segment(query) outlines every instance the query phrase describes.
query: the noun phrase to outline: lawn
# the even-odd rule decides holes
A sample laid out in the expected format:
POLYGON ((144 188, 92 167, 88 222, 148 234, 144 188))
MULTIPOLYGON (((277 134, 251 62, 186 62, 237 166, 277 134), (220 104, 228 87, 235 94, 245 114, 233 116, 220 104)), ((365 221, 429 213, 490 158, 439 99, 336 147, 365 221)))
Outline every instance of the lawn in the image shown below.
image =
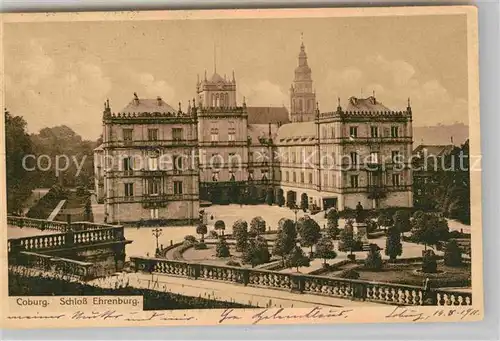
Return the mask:
MULTIPOLYGON (((220 258, 216 256, 216 245, 211 244, 207 244, 208 249, 200 250, 196 250, 193 248, 189 248, 188 250, 184 251, 182 255, 185 260, 191 262, 201 263, 215 265, 226 265, 227 261, 231 261, 237 262, 242 266, 240 267, 251 268, 251 264, 243 264, 241 260, 241 252, 236 251, 234 246, 230 245, 230 252, 231 256, 226 258, 220 258)), ((271 262, 279 259, 277 258, 271 258, 271 262)))
MULTIPOLYGON (((438 269, 439 273, 435 274, 424 274, 417 271, 421 269, 421 264, 390 264, 386 263, 382 271, 371 271, 363 269, 362 264, 354 269, 360 274, 360 280, 368 281, 392 283, 422 286, 426 278, 428 278, 432 287, 470 287, 471 273, 470 265, 465 265, 461 267, 453 267, 445 266, 442 262, 438 262, 438 269)), ((346 267, 342 267, 339 271, 330 272, 325 274, 320 274, 323 276, 330 276, 335 277, 339 276, 342 271, 353 267, 347 263, 346 267)))

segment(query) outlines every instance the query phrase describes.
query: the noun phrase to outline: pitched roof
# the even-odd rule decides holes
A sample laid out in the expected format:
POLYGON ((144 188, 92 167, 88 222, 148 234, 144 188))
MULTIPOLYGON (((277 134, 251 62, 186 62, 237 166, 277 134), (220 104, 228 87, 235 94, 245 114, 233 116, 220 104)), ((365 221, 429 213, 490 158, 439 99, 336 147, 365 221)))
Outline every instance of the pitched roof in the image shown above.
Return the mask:
POLYGON ((300 122, 284 124, 279 127, 275 141, 279 144, 290 142, 296 143, 310 143, 316 139, 316 127, 315 122, 312 121, 308 122, 300 122))
POLYGON ((290 123, 288 109, 284 106, 280 107, 255 107, 247 106, 248 120, 248 124, 266 124, 270 123, 275 124, 281 123, 280 124, 290 123))
POLYGON ((345 110, 348 111, 369 111, 374 112, 381 111, 385 112, 386 111, 392 111, 392 110, 383 105, 380 101, 379 103, 374 96, 371 96, 367 98, 362 98, 350 97, 348 104, 345 110))
POLYGON ((131 112, 141 113, 145 112, 152 113, 156 112, 165 113, 174 113, 178 111, 164 101, 160 98, 156 99, 141 99, 143 98, 137 100, 133 99, 125 108, 119 111, 125 113, 131 112))
POLYGON ((423 153, 427 156, 434 156, 438 157, 447 155, 448 154, 453 150, 454 146, 455 145, 420 145, 414 149, 413 154, 415 155, 419 155, 423 153))

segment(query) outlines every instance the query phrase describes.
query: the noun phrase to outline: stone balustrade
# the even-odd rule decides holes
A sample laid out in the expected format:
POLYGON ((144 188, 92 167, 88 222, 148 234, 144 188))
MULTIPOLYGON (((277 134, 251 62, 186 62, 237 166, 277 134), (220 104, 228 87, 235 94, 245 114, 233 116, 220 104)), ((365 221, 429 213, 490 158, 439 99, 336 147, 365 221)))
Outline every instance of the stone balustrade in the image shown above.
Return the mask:
POLYGON ((372 282, 302 274, 284 273, 268 270, 203 264, 153 258, 137 257, 131 257, 131 261, 136 271, 164 274, 194 279, 214 280, 264 288, 284 290, 299 293, 322 295, 347 299, 367 301, 398 305, 472 305, 472 294, 455 291, 447 291, 436 289, 426 290, 422 287, 387 283, 372 282))
POLYGON ((51 272, 67 276, 72 276, 84 280, 89 280, 95 278, 94 264, 87 262, 83 262, 75 260, 47 255, 31 252, 21 251, 16 259, 16 265, 20 265, 51 272))
MULTIPOLYGON (((34 228, 42 230, 51 230, 55 231, 64 232, 68 231, 68 223, 61 221, 51 221, 43 219, 28 218, 24 217, 12 216, 7 216, 7 225, 25 228, 34 228)), ((96 223, 84 221, 77 221, 70 224, 72 230, 76 231, 85 230, 96 230, 100 229, 113 228, 117 227, 117 225, 106 224, 100 223, 96 223)))
POLYGON ((119 226, 105 225, 110 227, 95 229, 88 229, 80 231, 75 231, 71 230, 64 233, 50 234, 12 239, 8 239, 8 255, 23 251, 46 251, 93 244, 105 243, 115 241, 125 241, 123 226, 119 226))

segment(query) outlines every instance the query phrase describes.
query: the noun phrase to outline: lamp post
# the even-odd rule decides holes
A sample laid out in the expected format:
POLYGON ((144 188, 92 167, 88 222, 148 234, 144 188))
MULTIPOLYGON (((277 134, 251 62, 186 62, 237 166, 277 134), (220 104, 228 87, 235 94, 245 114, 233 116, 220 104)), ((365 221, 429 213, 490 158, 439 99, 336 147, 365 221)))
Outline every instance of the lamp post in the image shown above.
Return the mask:
POLYGON ((159 235, 160 237, 162 233, 162 229, 156 228, 152 230, 152 233, 153 235, 156 239, 156 254, 158 254, 159 250, 159 235))

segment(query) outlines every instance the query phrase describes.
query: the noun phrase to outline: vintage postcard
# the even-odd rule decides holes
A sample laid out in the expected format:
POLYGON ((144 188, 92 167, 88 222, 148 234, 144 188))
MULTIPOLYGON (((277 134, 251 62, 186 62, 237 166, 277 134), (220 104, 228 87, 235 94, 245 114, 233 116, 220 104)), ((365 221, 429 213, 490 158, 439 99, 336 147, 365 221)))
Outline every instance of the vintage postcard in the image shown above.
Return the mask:
POLYGON ((475 7, 430 7, 244 10, 5 14, 1 20, 4 109, 1 171, 2 321, 5 328, 47 328, 123 326, 471 321, 483 319, 481 190, 477 15, 475 7))

